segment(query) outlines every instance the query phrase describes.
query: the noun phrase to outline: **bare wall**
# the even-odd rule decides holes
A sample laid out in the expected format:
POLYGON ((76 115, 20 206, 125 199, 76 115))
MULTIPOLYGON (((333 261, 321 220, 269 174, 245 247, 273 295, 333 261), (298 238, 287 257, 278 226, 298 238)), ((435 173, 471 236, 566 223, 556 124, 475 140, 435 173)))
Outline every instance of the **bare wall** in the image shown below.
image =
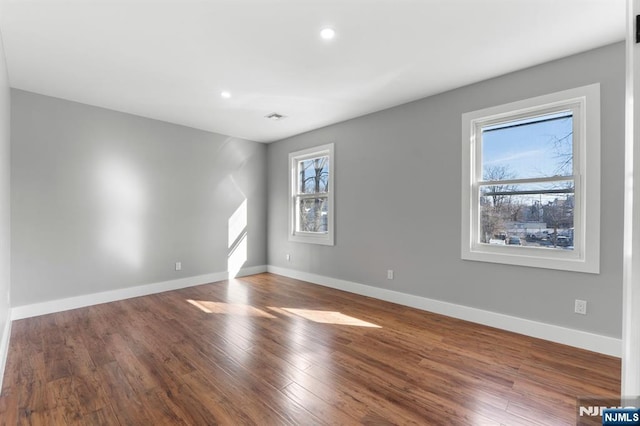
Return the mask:
POLYGON ((472 85, 270 144, 268 148, 268 244, 269 264, 398 291, 405 293, 614 337, 621 337, 621 325, 624 110, 624 45, 619 43, 472 85), (597 82, 601 85, 602 164, 601 273, 597 275, 466 261, 460 260, 461 186, 461 113, 597 82), (287 156, 290 151, 335 142, 336 214, 336 245, 331 247, 289 242, 287 235, 287 156), (589 312, 586 316, 573 314, 573 303, 576 298, 587 300, 589 312), (395 269, 395 280, 386 280, 386 269, 395 269), (286 261, 286 253, 291 253, 291 262, 286 261))
POLYGON ((13 89, 11 101, 12 225, 12 305, 18 306, 228 270, 230 256, 234 265, 257 266, 266 264, 266 146, 262 144, 13 89), (175 261, 182 261, 182 271, 175 271, 175 261), (241 241, 246 232, 246 252, 241 241), (246 199, 246 215, 242 207, 246 199))
MULTIPOLYGON (((10 282, 10 218, 10 94, 4 48, 0 38, 0 352, 2 348, 3 337, 8 340, 9 336, 2 336, 9 319, 10 302, 9 298, 10 282)), ((0 353, 0 366, 4 355, 0 353)))

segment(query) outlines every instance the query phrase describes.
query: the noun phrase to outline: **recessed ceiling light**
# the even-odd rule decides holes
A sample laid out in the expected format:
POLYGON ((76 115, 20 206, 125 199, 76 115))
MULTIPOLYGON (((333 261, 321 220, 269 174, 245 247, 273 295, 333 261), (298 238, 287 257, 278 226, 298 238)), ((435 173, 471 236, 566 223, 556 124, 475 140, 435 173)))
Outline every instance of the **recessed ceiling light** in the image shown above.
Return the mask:
POLYGON ((221 97, 225 99, 229 99, 231 97, 231 93, 227 91, 222 91, 220 94, 221 97))
POLYGON ((275 113, 275 112, 264 116, 268 119, 274 121, 282 120, 282 119, 286 118, 286 116, 281 114, 275 113))
POLYGON ((320 35, 322 39, 326 40, 330 40, 334 38, 336 33, 335 34, 335 30, 331 28, 325 28, 321 30, 320 35))

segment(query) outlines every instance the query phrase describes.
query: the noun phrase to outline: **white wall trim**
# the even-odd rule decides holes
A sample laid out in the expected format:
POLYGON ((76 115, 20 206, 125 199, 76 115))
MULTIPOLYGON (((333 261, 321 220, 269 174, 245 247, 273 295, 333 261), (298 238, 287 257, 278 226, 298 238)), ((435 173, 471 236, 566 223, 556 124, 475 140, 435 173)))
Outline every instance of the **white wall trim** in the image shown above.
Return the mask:
POLYGON ((11 332, 11 328, 12 322, 10 316, 6 320, 5 326, 1 336, 0 337, 0 391, 1 391, 3 383, 4 374, 8 356, 9 347, 11 332))
MULTIPOLYGON (((462 187, 461 258, 468 260, 600 274, 600 183, 601 179, 600 154, 600 83, 588 85, 462 114, 462 187), (482 157, 482 127, 559 112, 571 112, 573 119, 573 176, 575 208, 574 222, 575 232, 575 250, 552 250, 542 247, 520 247, 483 244, 480 240, 480 209, 479 205, 481 176, 483 172, 482 157)), ((544 178, 524 179, 515 179, 504 184, 542 183, 544 178)), ((547 176, 547 179, 563 179, 556 176, 547 176)))
POLYGON ((623 349, 621 379, 621 395, 632 397, 640 395, 640 228, 638 224, 640 213, 640 128, 637 124, 640 120, 640 109, 638 105, 640 98, 640 47, 635 41, 636 14, 640 14, 640 0, 627 0, 626 74, 625 147, 625 177, 623 263, 622 333, 623 339, 623 349))
MULTIPOLYGON (((158 293, 225 280, 229 278, 229 272, 218 272, 202 275, 126 288, 66 298, 32 304, 13 307, 11 311, 11 320, 15 320, 69 310, 99 304, 158 293)), ((267 269, 266 265, 242 268, 236 276, 240 277, 265 272, 267 269)))
POLYGON ((621 358, 622 350, 622 343, 621 339, 539 322, 484 310, 390 290, 295 270, 268 265, 268 272, 324 286, 379 299, 411 307, 505 330, 525 335, 621 358))
POLYGON ((335 160, 334 143, 327 144, 289 153, 289 164, 290 168, 289 181, 290 194, 289 195, 289 235, 288 237, 289 241, 334 246, 334 204, 335 160), (297 211, 298 179, 298 164, 300 161, 319 157, 328 155, 329 161, 328 201, 327 220, 327 231, 325 234, 321 233, 299 232, 296 224, 298 220, 297 211))
MULTIPOLYGON (((470 307, 408 294, 358 283, 270 265, 263 265, 240 269, 238 277, 268 272, 320 285, 428 311, 493 327, 617 357, 622 357, 622 343, 621 339, 539 322, 470 307)), ((99 304, 210 283, 228 279, 228 272, 214 273, 121 289, 15 307, 11 308, 11 320, 15 320, 99 304)), ((0 345, 0 368, 4 369, 8 350, 11 327, 11 321, 7 321, 0 345)))

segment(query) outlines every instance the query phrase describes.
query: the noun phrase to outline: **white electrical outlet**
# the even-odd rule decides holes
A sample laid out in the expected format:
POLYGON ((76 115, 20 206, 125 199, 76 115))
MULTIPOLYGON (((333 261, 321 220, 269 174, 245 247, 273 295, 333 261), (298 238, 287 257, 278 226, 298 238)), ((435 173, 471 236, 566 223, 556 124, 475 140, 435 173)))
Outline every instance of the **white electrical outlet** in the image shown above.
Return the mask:
POLYGON ((176 271, 180 271, 182 269, 182 265, 181 262, 176 262, 175 265, 175 269, 176 271))
POLYGON ((388 269, 390 270, 387 270, 387 279, 389 280, 393 280, 394 278, 394 271, 392 269, 388 269))
POLYGON ((576 299, 575 301, 574 312, 578 314, 586 315, 587 313, 587 301, 576 299))

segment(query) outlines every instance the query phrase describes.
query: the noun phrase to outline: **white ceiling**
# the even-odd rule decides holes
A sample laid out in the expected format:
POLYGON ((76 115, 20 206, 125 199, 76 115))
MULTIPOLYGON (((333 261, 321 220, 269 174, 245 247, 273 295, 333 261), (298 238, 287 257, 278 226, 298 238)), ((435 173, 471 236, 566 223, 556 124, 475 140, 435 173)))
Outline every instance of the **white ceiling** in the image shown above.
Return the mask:
POLYGON ((5 47, 11 87, 257 141, 269 142, 582 51, 625 39, 625 0, 183 0, 0 0, 0 27, 5 47), (333 27, 338 35, 331 43, 321 39, 318 32, 325 26, 333 27), (263 117, 275 111, 289 117, 278 122, 263 117), (230 99, 221 99, 223 89, 233 94, 230 99))

